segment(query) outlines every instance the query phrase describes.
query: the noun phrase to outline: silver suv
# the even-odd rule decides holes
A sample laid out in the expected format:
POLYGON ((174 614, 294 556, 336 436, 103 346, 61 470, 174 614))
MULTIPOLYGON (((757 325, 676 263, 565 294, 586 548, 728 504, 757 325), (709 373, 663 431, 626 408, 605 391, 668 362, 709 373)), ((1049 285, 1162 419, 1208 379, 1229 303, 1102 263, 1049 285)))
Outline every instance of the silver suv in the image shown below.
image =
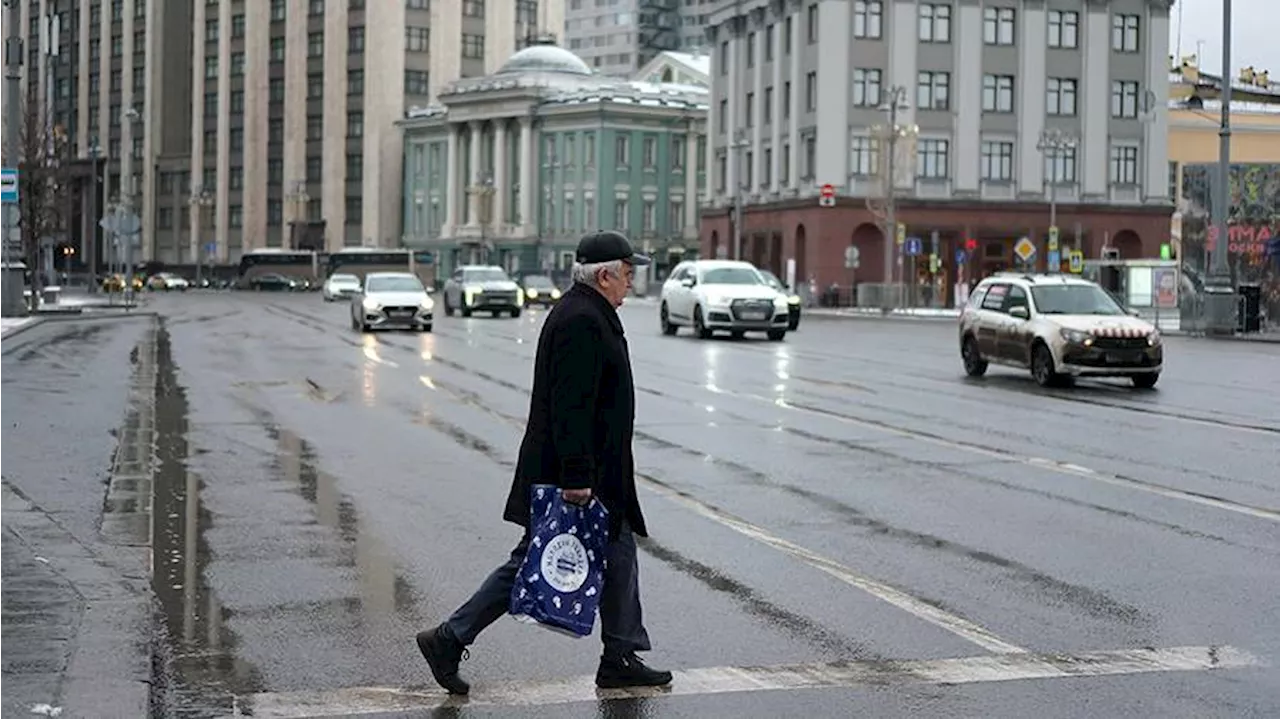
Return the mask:
POLYGON ((749 262, 726 260, 694 260, 678 264, 661 289, 659 320, 664 335, 675 335, 680 326, 690 326, 697 337, 707 340, 716 330, 727 331, 735 338, 741 338, 747 331, 764 332, 771 341, 781 341, 788 331, 790 312, 787 297, 770 286, 758 270, 749 262))
POLYGON ((1068 385, 1076 377, 1128 377, 1137 388, 1151 388, 1157 383, 1162 367, 1164 345, 1155 326, 1130 314, 1097 284, 1069 275, 999 273, 980 282, 972 293, 959 318, 960 353, 968 376, 983 376, 991 363, 1029 369, 1040 386, 1068 385))

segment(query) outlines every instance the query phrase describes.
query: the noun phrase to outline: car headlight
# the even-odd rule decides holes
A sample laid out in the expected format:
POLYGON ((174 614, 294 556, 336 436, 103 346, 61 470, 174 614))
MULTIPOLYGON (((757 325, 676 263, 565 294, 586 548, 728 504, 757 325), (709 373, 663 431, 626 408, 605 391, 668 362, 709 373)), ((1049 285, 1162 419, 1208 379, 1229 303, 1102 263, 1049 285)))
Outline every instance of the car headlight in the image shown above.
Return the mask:
POLYGON ((791 295, 788 299, 788 303, 792 305, 801 305, 801 298, 797 295, 791 295))
POLYGON ((779 295, 774 298, 774 304, 776 309, 784 309, 784 310, 788 308, 788 301, 786 297, 779 295))
POLYGON ((1094 342, 1092 336, 1087 332, 1065 328, 1061 328, 1060 333, 1061 337, 1068 342, 1074 344, 1090 345, 1094 342))
POLYGON ((1148 333, 1147 340, 1148 346, 1154 347, 1161 343, 1161 336, 1158 329, 1153 329, 1149 335, 1148 333))
POLYGON ((428 296, 429 297, 424 297, 420 304, 421 308, 426 311, 431 311, 434 306, 434 302, 432 298, 428 296))
POLYGON ((538 290, 534 288, 528 288, 525 292, 529 298, 536 298, 538 295, 538 290))
POLYGON ((550 295, 552 299, 559 299, 561 295, 560 289, 551 289, 550 295))
POLYGON ((715 295, 707 295, 706 300, 707 304, 714 306, 724 306, 728 304, 728 299, 724 297, 715 295))
POLYGON ((379 309, 380 305, 375 299, 370 297, 366 297, 363 301, 363 306, 366 310, 373 311, 379 309))

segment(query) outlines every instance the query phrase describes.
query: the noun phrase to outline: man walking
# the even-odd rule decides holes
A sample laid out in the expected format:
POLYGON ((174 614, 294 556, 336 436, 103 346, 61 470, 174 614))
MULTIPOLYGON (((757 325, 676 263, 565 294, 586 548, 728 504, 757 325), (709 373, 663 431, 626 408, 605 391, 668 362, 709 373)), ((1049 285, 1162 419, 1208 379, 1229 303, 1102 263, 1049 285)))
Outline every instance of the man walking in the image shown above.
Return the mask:
POLYGON ((665 685, 672 680, 672 673, 648 668, 635 654, 652 648, 642 620, 634 535, 648 536, 635 487, 632 447, 635 401, 628 348, 617 312, 630 288, 635 267, 649 265, 649 258, 635 253, 624 234, 601 230, 582 237, 577 249, 572 286, 545 319, 536 351, 530 412, 503 518, 526 528, 508 561, 492 573, 471 598, 440 626, 417 634, 417 643, 436 681, 451 694, 468 694, 470 685, 458 675, 460 661, 482 630, 508 612, 511 592, 528 547, 532 484, 555 484, 561 488, 565 501, 585 504, 595 495, 610 512, 610 541, 599 612, 604 649, 595 680, 601 688, 665 685))

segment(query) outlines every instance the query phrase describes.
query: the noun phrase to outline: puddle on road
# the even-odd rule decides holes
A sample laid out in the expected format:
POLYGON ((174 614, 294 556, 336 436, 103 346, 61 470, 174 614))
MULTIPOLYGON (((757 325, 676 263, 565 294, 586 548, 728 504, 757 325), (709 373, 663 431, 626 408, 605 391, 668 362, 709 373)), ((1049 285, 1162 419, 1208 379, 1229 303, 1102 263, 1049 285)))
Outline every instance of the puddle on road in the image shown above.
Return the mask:
POLYGON ((202 717, 223 716, 233 710, 234 695, 262 690, 263 683, 256 669, 236 656, 236 639, 226 625, 231 613, 223 607, 205 579, 204 572, 210 553, 203 534, 211 524, 211 517, 200 501, 201 480, 185 466, 190 450, 188 443, 188 403, 184 389, 178 384, 168 332, 162 326, 157 336, 156 408, 156 463, 153 506, 153 586, 166 618, 167 644, 153 692, 159 705, 154 713, 161 716, 202 717))

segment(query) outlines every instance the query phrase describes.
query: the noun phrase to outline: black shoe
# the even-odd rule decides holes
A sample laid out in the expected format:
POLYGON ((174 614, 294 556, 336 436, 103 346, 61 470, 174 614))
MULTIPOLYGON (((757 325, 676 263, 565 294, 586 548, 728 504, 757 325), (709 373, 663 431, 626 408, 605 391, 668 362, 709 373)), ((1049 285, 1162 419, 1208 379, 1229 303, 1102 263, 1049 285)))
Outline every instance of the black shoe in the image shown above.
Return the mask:
POLYGON ((668 685, 674 677, 670 671, 656 670, 648 667, 633 653, 622 655, 603 655, 596 676, 596 685, 601 688, 614 688, 656 686, 668 685))
POLYGON ((433 629, 420 632, 416 637, 417 645, 427 663, 436 682, 450 694, 467 695, 470 688, 469 684, 458 675, 460 661, 469 657, 469 652, 447 630, 443 624, 433 629))

